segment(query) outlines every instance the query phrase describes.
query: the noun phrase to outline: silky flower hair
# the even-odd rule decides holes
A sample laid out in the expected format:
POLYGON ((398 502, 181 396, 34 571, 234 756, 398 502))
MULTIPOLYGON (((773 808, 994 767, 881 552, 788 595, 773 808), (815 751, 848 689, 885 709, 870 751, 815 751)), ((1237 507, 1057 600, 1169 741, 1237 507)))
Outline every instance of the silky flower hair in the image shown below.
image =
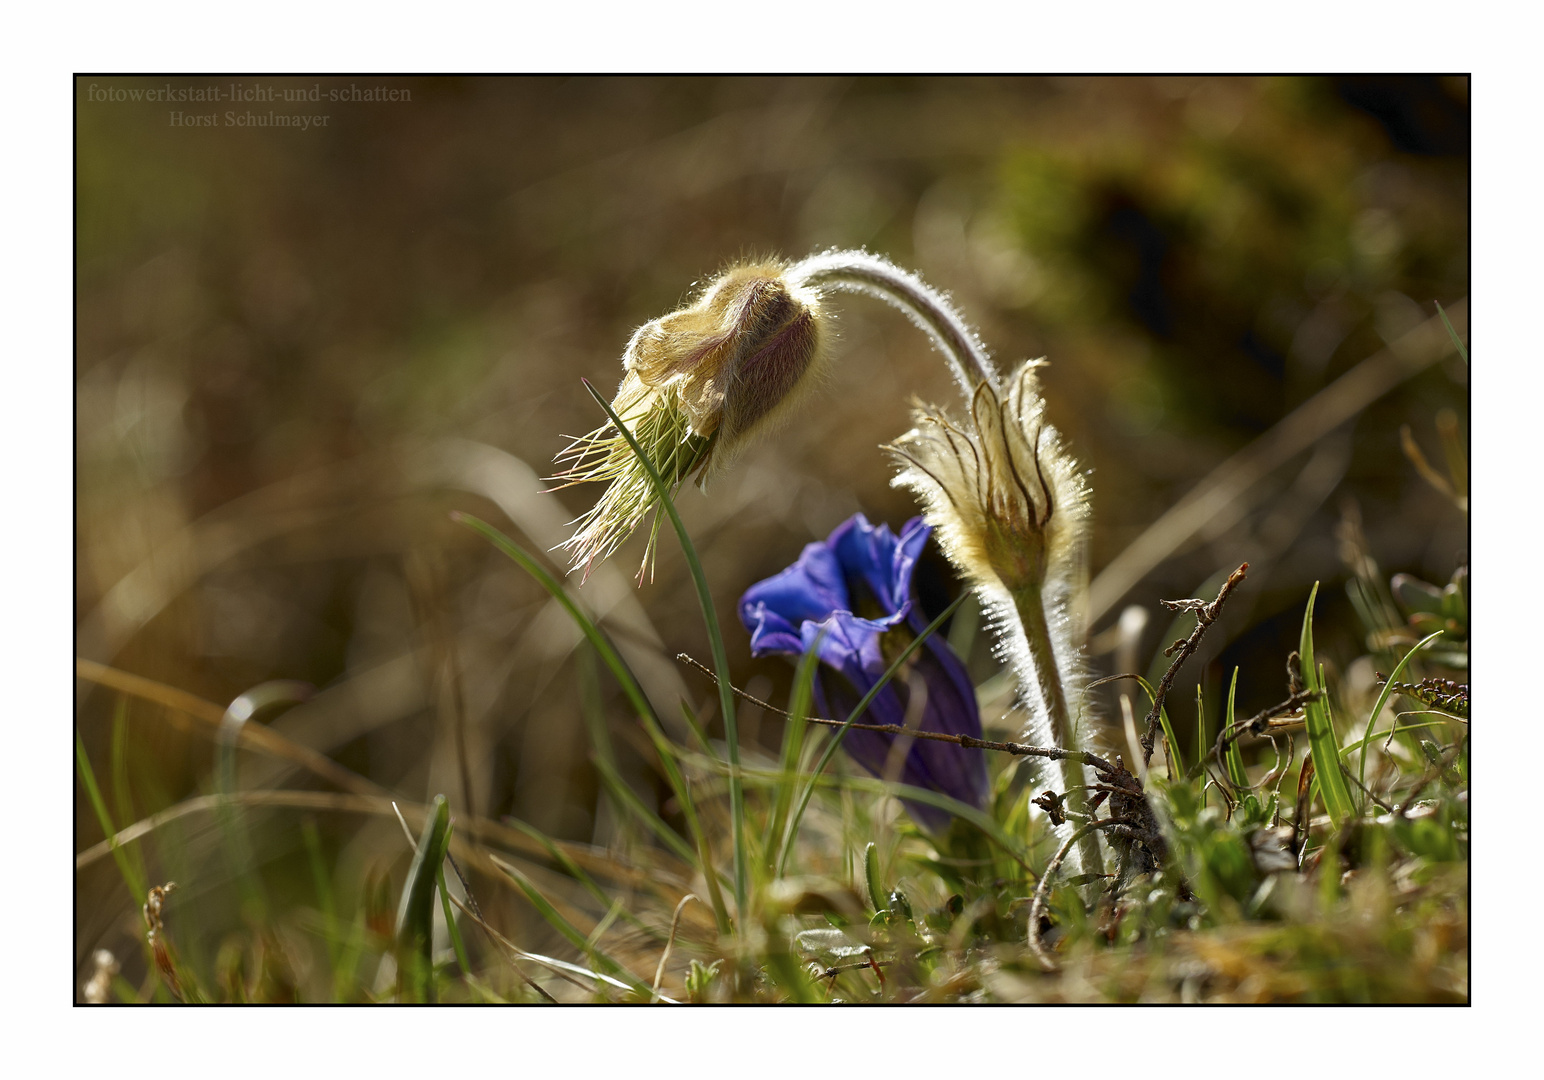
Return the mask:
POLYGON ((914 413, 915 428, 887 447, 904 467, 892 484, 911 490, 925 506, 925 520, 937 528, 942 549, 995 612, 1020 593, 1037 593, 1048 613, 1059 666, 1066 672, 1075 664, 1080 633, 1072 603, 1083 576, 1090 519, 1090 490, 1075 460, 1067 452, 1058 431, 1047 423, 1037 373, 1044 361, 1028 361, 1009 377, 1001 395, 984 382, 975 389, 969 423, 957 423, 944 411, 920 405, 914 413))
MULTIPOLYGON (((879 298, 901 310, 932 340, 968 396, 979 382, 995 388, 998 377, 981 342, 944 295, 883 257, 863 251, 831 249, 791 264, 772 259, 729 268, 710 282, 692 304, 642 326, 631 339, 623 355, 624 378, 611 407, 657 467, 671 498, 689 476, 701 486, 710 473, 721 470, 755 433, 788 414, 788 406, 812 381, 830 336, 824 299, 832 292, 855 292, 879 298)), ((564 487, 583 482, 604 482, 608 487, 594 507, 576 521, 576 532, 564 545, 575 568, 585 571, 612 554, 651 513, 655 515, 638 580, 650 571, 659 527, 659 495, 622 434, 609 422, 573 441, 556 459, 567 467, 554 478, 564 487)))
MULTIPOLYGON (((656 465, 672 495, 689 476, 701 486, 710 472, 726 463, 755 431, 781 415, 820 356, 825 335, 819 295, 788 280, 781 262, 763 262, 730 268, 713 280, 693 304, 645 324, 634 333, 623 354, 624 377, 611 407, 656 465)), ((651 567, 659 527, 657 494, 645 468, 610 421, 570 444, 556 459, 569 466, 555 477, 569 485, 591 481, 609 484, 598 503, 578 520, 576 533, 564 544, 576 569, 587 571, 597 561, 609 557, 652 511, 655 517, 639 578, 651 567)))
MULTIPOLYGON (((1026 735, 1033 743, 1071 749, 1079 747, 1064 691, 1080 673, 1081 628, 1075 602, 1083 580, 1090 515, 1088 484, 1054 428, 1047 423, 1037 375, 1042 360, 1022 364, 998 390, 985 380, 975 387, 968 421, 957 421, 941 410, 920 405, 913 416, 917 426, 888 447, 903 468, 892 483, 913 491, 925 507, 924 520, 936 528, 945 554, 975 588, 997 631, 999 655, 1016 670, 1031 720, 1026 735)), ((1087 801, 1073 791, 1086 782, 1080 767, 1064 761, 1063 774, 1073 809, 1087 801)), ((1091 835, 1080 859, 1086 868, 1098 851, 1091 835)))

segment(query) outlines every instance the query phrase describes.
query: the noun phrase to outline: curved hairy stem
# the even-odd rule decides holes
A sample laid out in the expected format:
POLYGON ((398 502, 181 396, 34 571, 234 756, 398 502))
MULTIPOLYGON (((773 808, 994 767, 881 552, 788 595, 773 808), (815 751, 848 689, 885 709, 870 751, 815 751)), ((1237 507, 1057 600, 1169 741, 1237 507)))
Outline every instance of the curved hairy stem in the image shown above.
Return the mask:
POLYGON ((879 256, 858 250, 832 251, 810 257, 789 268, 786 276, 797 285, 862 293, 884 300, 906 313, 931 339, 949 362, 968 403, 978 385, 984 382, 997 389, 997 374, 983 345, 946 297, 914 275, 879 256))

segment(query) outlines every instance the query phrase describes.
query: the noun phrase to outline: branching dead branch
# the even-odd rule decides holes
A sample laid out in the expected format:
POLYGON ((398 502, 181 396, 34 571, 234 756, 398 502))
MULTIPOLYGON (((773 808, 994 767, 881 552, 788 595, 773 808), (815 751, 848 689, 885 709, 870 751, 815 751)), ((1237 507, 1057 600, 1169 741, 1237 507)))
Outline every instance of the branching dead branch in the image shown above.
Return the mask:
POLYGON ((1117 835, 1136 832, 1125 819, 1114 817, 1086 823, 1068 837, 1048 863, 1035 891, 1029 914, 1027 945, 1046 971, 1055 972, 1060 968, 1041 940, 1039 926, 1043 916, 1051 882, 1073 846, 1085 836, 1097 830, 1108 829, 1117 835))
POLYGON ((1232 592, 1245 578, 1248 567, 1247 561, 1232 572, 1222 586, 1216 598, 1210 602, 1193 599, 1160 602, 1168 609, 1178 611, 1193 611, 1197 618, 1197 625, 1189 637, 1175 642, 1164 651, 1166 656, 1179 652, 1155 689, 1154 699, 1141 740, 1144 768, 1150 765, 1164 701, 1181 666, 1199 647, 1206 632, 1219 616, 1222 607, 1232 592))
MULTIPOLYGON (((808 723, 840 728, 847 725, 852 729, 950 743, 964 747, 1053 760, 1076 760, 1107 776, 1114 776, 1118 766, 1090 752, 1032 746, 1028 744, 977 739, 966 735, 933 732, 895 725, 879 725, 854 722, 849 725, 844 721, 812 716, 805 718, 808 723)), ((790 718, 787 712, 734 687, 734 693, 742 699, 783 717, 790 718)), ((713 671, 686 653, 679 653, 676 658, 712 678, 716 678, 713 671)))

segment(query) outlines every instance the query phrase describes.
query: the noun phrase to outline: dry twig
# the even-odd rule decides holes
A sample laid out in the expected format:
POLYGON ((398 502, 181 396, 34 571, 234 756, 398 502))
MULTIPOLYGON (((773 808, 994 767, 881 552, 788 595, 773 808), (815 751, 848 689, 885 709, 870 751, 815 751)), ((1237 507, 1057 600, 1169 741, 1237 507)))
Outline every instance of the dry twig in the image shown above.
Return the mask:
MULTIPOLYGON (((840 728, 845 726, 853 729, 951 743, 967 748, 995 751, 1018 756, 1029 756, 1055 760, 1077 760, 1107 776, 1116 773, 1116 766, 1090 752, 1032 746, 1028 744, 977 739, 967 735, 933 732, 896 725, 881 725, 842 721, 810 716, 805 718, 808 723, 840 728)), ((737 697, 788 719, 789 713, 734 687, 737 697)), ((679 653, 677 659, 716 679, 713 671, 686 653, 679 653)))
POLYGON ((1154 700, 1141 741, 1144 768, 1150 764, 1163 703, 1180 667, 1198 648, 1206 632, 1216 620, 1222 607, 1235 587, 1244 580, 1248 567, 1247 561, 1232 572, 1222 586, 1216 598, 1210 602, 1193 599, 1174 601, 1161 601, 1164 607, 1177 611, 1189 610, 1196 614, 1198 625, 1188 638, 1177 641, 1164 651, 1166 656, 1179 652, 1164 675, 1154 693, 1154 700))
POLYGON ((1058 965, 1040 940, 1039 924, 1043 915, 1051 881, 1074 845, 1085 836, 1099 829, 1108 829, 1116 835, 1125 835, 1129 838, 1135 838, 1136 830, 1132 830, 1125 820, 1118 818, 1087 822, 1068 837, 1048 863, 1035 891, 1029 915, 1027 945, 1046 971, 1053 972, 1058 970, 1058 965))

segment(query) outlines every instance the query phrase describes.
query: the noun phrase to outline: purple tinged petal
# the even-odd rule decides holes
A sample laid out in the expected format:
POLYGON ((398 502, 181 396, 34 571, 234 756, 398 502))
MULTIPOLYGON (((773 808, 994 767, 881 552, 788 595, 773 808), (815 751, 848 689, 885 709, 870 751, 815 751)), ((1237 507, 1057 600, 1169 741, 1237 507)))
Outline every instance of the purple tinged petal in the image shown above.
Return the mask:
POLYGON ((742 621, 750 631, 756 629, 751 617, 760 604, 791 627, 804 621, 823 619, 835 610, 848 610, 851 606, 841 567, 835 555, 825 543, 816 542, 806 545, 797 562, 785 570, 752 586, 743 596, 740 603, 742 621))
POLYGON ((917 559, 932 530, 917 517, 908 522, 898 539, 885 523, 874 527, 861 512, 833 531, 828 542, 849 579, 849 592, 854 578, 864 584, 886 613, 893 614, 907 609, 910 604, 910 583, 917 559))
POLYGON ((741 611, 742 620, 751 633, 752 656, 775 654, 801 655, 803 648, 799 631, 784 618, 768 608, 764 602, 749 604, 742 600, 741 611))
MULTIPOLYGON (((813 648, 829 672, 816 679, 817 706, 828 716, 843 719, 889 667, 880 643, 885 632, 904 622, 917 634, 927 625, 911 594, 911 578, 931 530, 918 518, 908 522, 897 537, 886 525, 874 526, 860 513, 836 528, 826 542, 807 545, 796 564, 749 589, 741 601, 741 619, 751 632, 754 655, 776 652, 799 656, 813 648), (852 613, 854 594, 860 590, 871 596, 885 615, 871 620, 852 613)), ((964 667, 942 638, 934 637, 912 656, 910 675, 921 675, 927 694, 919 726, 923 730, 980 737, 981 729, 974 688, 964 667)), ((970 805, 984 806, 988 786, 983 755, 951 743, 915 739, 897 778, 903 783, 937 791, 970 805)), ((849 729, 843 745, 850 757, 872 774, 882 777, 896 736, 849 729)), ((899 677, 881 689, 860 719, 866 723, 904 725, 911 688, 899 677)), ((946 828, 951 816, 936 807, 905 801, 912 818, 934 831, 946 828)))

